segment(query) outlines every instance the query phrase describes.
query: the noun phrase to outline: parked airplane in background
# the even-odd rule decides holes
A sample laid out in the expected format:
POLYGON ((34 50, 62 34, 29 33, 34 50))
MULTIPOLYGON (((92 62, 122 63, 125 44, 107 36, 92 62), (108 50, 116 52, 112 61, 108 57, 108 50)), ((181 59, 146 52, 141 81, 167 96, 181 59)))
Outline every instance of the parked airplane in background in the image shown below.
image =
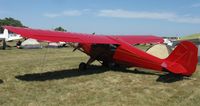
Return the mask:
POLYGON ((4 30, 3 34, 0 34, 0 40, 5 39, 6 43, 8 41, 18 40, 23 38, 18 34, 11 33, 9 34, 7 29, 4 29, 4 30))
POLYGON ((18 34, 13 34, 15 33, 9 34, 9 33, 7 29, 4 29, 4 30, 3 34, 0 34, 0 41, 3 41, 3 49, 7 48, 6 47, 6 42, 16 40, 22 39, 22 37, 18 34))
POLYGON ((151 55, 139 49, 132 46, 133 44, 146 43, 163 43, 163 38, 154 36, 114 36, 98 35, 86 34, 66 32, 61 32, 45 30, 41 30, 26 28, 15 27, 9 26, 3 26, 10 31, 21 35, 24 37, 36 39, 45 41, 58 42, 63 41, 61 42, 65 42, 80 43, 74 48, 80 50, 90 56, 89 60, 85 63, 80 63, 79 69, 86 69, 90 64, 96 60, 101 61, 102 65, 107 66, 118 66, 120 65, 128 67, 138 67, 150 69, 172 73, 177 75, 190 76, 195 72, 197 64, 197 47, 193 43, 186 41, 181 42, 169 56, 165 59, 161 59, 157 57, 151 55))
POLYGON ((168 39, 164 39, 164 43, 169 46, 172 46, 173 44, 173 42, 168 39))

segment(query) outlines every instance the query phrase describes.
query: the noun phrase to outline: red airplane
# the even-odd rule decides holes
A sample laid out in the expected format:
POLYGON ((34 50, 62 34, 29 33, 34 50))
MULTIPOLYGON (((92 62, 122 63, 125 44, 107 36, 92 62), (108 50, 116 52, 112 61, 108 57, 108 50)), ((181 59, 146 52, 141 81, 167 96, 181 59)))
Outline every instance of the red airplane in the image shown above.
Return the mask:
POLYGON ((102 62, 102 65, 109 66, 113 66, 120 65, 128 67, 139 67, 156 70, 162 72, 166 72, 172 73, 178 75, 187 76, 191 76, 195 72, 198 60, 197 55, 197 47, 193 43, 186 41, 181 42, 169 56, 165 59, 161 59, 157 57, 151 55, 137 48, 132 46, 133 44, 144 43, 162 43, 163 41, 162 37, 150 36, 110 36, 100 35, 86 34, 66 32, 62 32, 36 29, 24 28, 8 26, 4 26, 4 28, 12 32, 19 34, 24 37, 28 38, 32 38, 44 41, 59 42, 59 41, 66 42, 79 43, 75 49, 79 49, 85 53, 90 57, 87 63, 80 63, 79 69, 86 69, 88 65, 90 65, 93 61, 97 60, 102 62))

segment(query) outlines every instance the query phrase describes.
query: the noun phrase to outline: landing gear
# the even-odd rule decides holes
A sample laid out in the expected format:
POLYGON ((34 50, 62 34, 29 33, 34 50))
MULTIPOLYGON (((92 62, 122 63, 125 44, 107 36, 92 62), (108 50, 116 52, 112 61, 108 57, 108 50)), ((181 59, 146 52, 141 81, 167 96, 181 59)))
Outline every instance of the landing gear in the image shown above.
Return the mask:
POLYGON ((89 65, 96 60, 95 59, 95 58, 90 57, 88 61, 86 62, 88 63, 81 62, 79 65, 79 70, 86 70, 89 65))
POLYGON ((79 65, 79 70, 86 70, 87 68, 87 64, 83 62, 82 61, 79 65))

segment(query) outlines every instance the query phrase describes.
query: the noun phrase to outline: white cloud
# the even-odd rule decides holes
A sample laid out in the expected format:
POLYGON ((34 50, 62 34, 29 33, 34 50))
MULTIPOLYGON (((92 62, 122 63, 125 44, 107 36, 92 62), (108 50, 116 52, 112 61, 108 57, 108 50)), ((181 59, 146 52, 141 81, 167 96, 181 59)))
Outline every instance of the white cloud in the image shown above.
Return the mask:
POLYGON ((200 17, 183 17, 179 16, 179 17, 172 19, 168 20, 171 21, 179 23, 183 23, 194 24, 200 24, 200 17))
POLYGON ((53 18, 61 16, 60 14, 49 13, 45 13, 44 16, 51 18, 53 18))
POLYGON ((81 16, 82 15, 82 11, 76 10, 68 10, 58 13, 45 13, 44 16, 51 18, 53 18, 65 16, 81 16))
POLYGON ((194 8, 200 7, 200 3, 195 3, 197 4, 193 4, 192 7, 196 7, 194 8))
POLYGON ((141 19, 146 19, 165 20, 173 22, 182 23, 196 24, 200 24, 200 17, 194 17, 186 15, 181 16, 174 13, 170 13, 158 12, 147 12, 141 11, 143 12, 139 11, 129 11, 118 9, 114 10, 100 10, 97 15, 99 16, 106 17, 123 18, 141 19))
POLYGON ((82 12, 77 10, 73 10, 69 11, 64 11, 62 14, 65 16, 78 16, 82 15, 82 12))
POLYGON ((165 13, 151 12, 147 12, 131 11, 127 11, 119 9, 115 10, 100 10, 99 14, 97 15, 100 16, 110 17, 125 18, 143 18, 147 19, 145 18, 152 19, 170 19, 176 17, 176 15, 172 13, 165 13))
MULTIPOLYGON (((185 14, 181 15, 175 14, 177 13, 167 12, 157 12, 139 11, 129 11, 120 9, 116 9, 112 10, 113 9, 106 9, 108 10, 103 10, 97 11, 97 14, 95 15, 102 17, 108 17, 121 18, 138 19, 147 19, 160 20, 164 20, 172 22, 181 23, 196 24, 200 24, 200 17, 195 17, 191 15, 185 14)), ((44 16, 51 18, 61 17, 72 16, 90 15, 94 15, 94 12, 96 11, 92 11, 89 9, 85 9, 81 10, 68 10, 58 13, 45 13, 44 16)))

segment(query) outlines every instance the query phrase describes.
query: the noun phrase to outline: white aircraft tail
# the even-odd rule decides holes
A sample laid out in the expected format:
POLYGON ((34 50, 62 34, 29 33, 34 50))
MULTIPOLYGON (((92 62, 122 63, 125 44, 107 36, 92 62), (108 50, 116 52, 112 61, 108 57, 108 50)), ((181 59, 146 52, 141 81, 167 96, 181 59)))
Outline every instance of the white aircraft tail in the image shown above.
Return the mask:
POLYGON ((4 29, 3 36, 6 38, 4 39, 8 39, 9 38, 9 34, 7 29, 4 29))
POLYGON ((0 39, 1 38, 5 39, 5 41, 9 41, 22 39, 22 37, 20 35, 16 34, 9 34, 8 30, 6 29, 5 28, 3 34, 0 35, 0 39))

